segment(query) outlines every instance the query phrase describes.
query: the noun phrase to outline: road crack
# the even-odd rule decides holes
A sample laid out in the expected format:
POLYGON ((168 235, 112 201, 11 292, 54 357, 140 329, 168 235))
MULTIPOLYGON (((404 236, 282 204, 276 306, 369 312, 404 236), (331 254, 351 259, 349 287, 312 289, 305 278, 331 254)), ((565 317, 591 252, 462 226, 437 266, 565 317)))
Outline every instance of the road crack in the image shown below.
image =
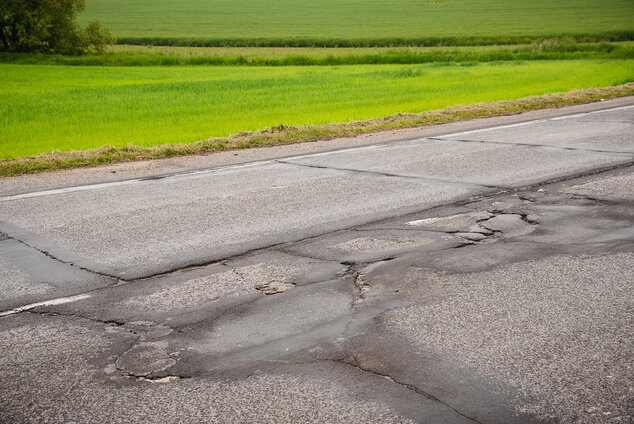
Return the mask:
POLYGON ((10 235, 2 233, 6 239, 12 240, 22 244, 27 247, 45 255, 46 256, 51 259, 62 264, 79 269, 83 271, 87 272, 106 278, 117 281, 116 285, 127 283, 127 281, 120 278, 116 276, 97 271, 84 267, 77 265, 72 261, 66 261, 56 256, 47 250, 41 249, 30 244, 20 239, 10 235))
MULTIPOLYGON (((96 323, 108 325, 112 327, 122 327, 126 325, 126 323, 122 321, 116 320, 101 320, 97 318, 91 317, 86 316, 73 313, 67 313, 48 311, 43 311, 26 310, 18 313, 23 313, 42 316, 60 317, 75 318, 90 321, 96 323)), ((133 334, 135 333, 128 329, 127 329, 125 330, 129 331, 133 334)))
POLYGON ((282 164, 294 166, 330 170, 363 174, 393 178, 398 178, 428 181, 445 184, 464 185, 482 187, 493 189, 505 190, 504 188, 498 186, 472 182, 433 177, 429 176, 413 175, 401 174, 378 171, 352 168, 344 168, 321 165, 300 163, 281 160, 277 160, 276 162, 282 164))
POLYGON ((634 153, 630 152, 603 150, 564 146, 542 145, 537 144, 523 143, 500 141, 476 140, 460 139, 456 139, 436 137, 430 137, 428 140, 463 143, 472 143, 483 144, 500 145, 512 147, 515 146, 520 147, 552 150, 575 151, 594 153, 601 153, 618 155, 629 156, 633 156, 634 153))
POLYGON ((452 406, 426 391, 422 390, 414 385, 400 381, 390 375, 383 373, 364 367, 355 359, 349 360, 345 358, 337 359, 318 358, 319 361, 323 361, 334 362, 349 366, 368 374, 380 377, 399 385, 424 397, 430 400, 441 404, 450 409, 459 415, 475 423, 482 424, 480 421, 461 412, 452 406))

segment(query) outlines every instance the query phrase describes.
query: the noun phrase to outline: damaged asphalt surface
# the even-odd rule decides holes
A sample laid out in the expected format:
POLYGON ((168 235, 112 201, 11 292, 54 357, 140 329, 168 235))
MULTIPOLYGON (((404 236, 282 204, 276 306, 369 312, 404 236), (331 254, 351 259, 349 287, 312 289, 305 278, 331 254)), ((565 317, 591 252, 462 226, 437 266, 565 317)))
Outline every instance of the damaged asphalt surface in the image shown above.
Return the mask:
POLYGON ((534 422, 625 423, 632 422, 634 337, 634 97, 581 106, 342 140, 198 157, 0 179, 0 422, 311 422, 530 423, 534 422))

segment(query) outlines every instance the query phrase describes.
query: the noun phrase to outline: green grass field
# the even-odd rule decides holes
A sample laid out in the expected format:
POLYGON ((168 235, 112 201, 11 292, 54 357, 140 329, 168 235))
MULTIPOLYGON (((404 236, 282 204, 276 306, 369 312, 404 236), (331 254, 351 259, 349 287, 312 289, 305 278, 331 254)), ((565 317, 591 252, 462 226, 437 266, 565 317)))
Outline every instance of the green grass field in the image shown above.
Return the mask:
POLYGON ((97 18, 110 27, 115 36, 121 38, 152 38, 197 40, 267 40, 283 44, 284 40, 338 40, 341 46, 355 40, 373 40, 454 38, 459 42, 461 38, 490 37, 503 39, 515 36, 545 36, 634 32, 634 2, 630 0, 534 0, 530 1, 508 0, 314 0, 190 0, 184 1, 162 0, 87 0, 87 9, 79 16, 82 22, 97 18))
POLYGON ((445 63, 421 65, 368 65, 333 67, 136 67, 79 67, 1 64, 0 69, 0 158, 11 158, 56 150, 85 149, 108 145, 151 145, 191 141, 277 125, 304 125, 365 119, 401 112, 415 112, 482 101, 513 98, 589 87, 615 85, 634 80, 634 60, 540 61, 458 65, 445 63))

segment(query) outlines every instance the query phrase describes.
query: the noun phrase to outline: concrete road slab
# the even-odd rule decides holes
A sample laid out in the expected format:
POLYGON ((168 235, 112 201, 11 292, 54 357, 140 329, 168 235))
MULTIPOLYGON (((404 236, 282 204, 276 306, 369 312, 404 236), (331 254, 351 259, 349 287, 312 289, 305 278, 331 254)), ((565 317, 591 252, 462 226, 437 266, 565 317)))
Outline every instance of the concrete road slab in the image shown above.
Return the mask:
POLYGON ((116 279, 98 275, 92 272, 75 267, 70 264, 64 264, 18 241, 11 239, 0 240, 0 306, 0 312, 24 305, 35 303, 58 297, 70 296, 99 288, 113 285, 117 283, 116 279))
POLYGON ((569 119, 574 119, 583 122, 605 122, 628 123, 634 124, 634 108, 625 106, 626 107, 616 108, 614 110, 594 111, 591 113, 583 113, 575 117, 569 119))
POLYGON ((258 166, 139 182, 134 184, 12 200, 0 202, 0 218, 55 242, 71 252, 107 266, 116 275, 125 279, 133 279, 193 264, 206 263, 242 252, 345 227, 412 210, 429 207, 486 191, 480 187, 430 183, 426 181, 406 180, 347 172, 302 168, 280 164, 258 166))
POLYGON ((634 150, 634 108, 630 107, 623 109, 578 115, 503 127, 462 132, 442 136, 441 139, 493 143, 516 144, 523 144, 587 150, 592 150, 633 154, 634 150))
POLYGON ((146 279, 138 280, 92 293, 90 298, 54 307, 56 313, 78 315, 105 322, 139 322, 160 323, 176 329, 188 326, 193 321, 211 321, 238 306, 263 300, 267 296, 261 288, 270 284, 281 283, 289 285, 282 293, 303 286, 334 279, 347 268, 337 262, 329 262, 308 258, 300 258, 279 252, 271 251, 248 255, 233 260, 190 269, 146 279))
POLYGON ((440 181, 508 188, 524 186, 559 178, 574 172, 582 173, 594 169, 631 162, 634 156, 581 151, 574 151, 501 145, 493 143, 489 144, 431 140, 426 139, 418 141, 378 146, 372 149, 362 149, 301 158, 285 161, 298 165, 331 169, 342 169, 423 179, 430 181, 440 181))

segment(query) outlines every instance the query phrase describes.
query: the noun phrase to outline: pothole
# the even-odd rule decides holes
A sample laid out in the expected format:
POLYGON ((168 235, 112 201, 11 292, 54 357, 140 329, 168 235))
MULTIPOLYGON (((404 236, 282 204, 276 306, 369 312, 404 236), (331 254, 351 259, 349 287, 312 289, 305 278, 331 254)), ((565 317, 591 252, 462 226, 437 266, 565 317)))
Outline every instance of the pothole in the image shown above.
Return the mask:
POLYGON ((488 236, 480 232, 470 232, 466 233, 462 232, 463 233, 455 233, 455 235, 463 238, 470 241, 481 241, 488 238, 488 236))
POLYGON ((362 275, 359 274, 355 279, 355 285, 358 289, 359 291, 359 295, 357 299, 356 299, 354 303, 357 304, 363 302, 363 300, 365 296, 365 292, 366 292, 370 289, 371 285, 364 280, 362 275))
POLYGON ((492 217, 492 213, 485 211, 480 211, 476 212, 469 212, 461 213, 449 216, 435 217, 411 221, 407 222, 406 225, 417 227, 421 227, 430 230, 440 231, 449 233, 460 232, 474 232, 473 229, 474 225, 478 223, 486 220, 492 217))
POLYGON ((176 361, 166 352, 162 346, 157 343, 144 343, 135 346, 128 350, 116 360, 116 367, 122 371, 131 375, 139 377, 145 377, 153 373, 160 372, 176 364, 176 361))
POLYGON ((537 217, 534 215, 532 215, 522 214, 521 217, 522 220, 527 223, 531 225, 538 225, 537 217))
POLYGON ((282 293, 287 291, 295 287, 296 285, 295 283, 291 283, 276 281, 274 281, 269 283, 259 284, 255 286, 256 289, 265 295, 272 295, 282 293))
POLYGON ((124 377, 136 380, 137 381, 142 381, 150 383, 160 383, 164 384, 169 383, 183 379, 184 378, 180 376, 170 375, 162 377, 151 378, 140 376, 135 376, 128 373, 124 373, 124 377))
POLYGON ((477 222, 482 227, 488 229, 505 237, 521 236, 530 233, 535 230, 537 222, 531 219, 526 215, 514 213, 505 213, 498 211, 491 211, 495 215, 488 219, 477 222))
POLYGON ((392 235, 378 235, 371 237, 360 237, 329 246, 331 248, 338 249, 348 253, 373 253, 419 246, 433 242, 433 239, 426 237, 404 237, 392 235))

